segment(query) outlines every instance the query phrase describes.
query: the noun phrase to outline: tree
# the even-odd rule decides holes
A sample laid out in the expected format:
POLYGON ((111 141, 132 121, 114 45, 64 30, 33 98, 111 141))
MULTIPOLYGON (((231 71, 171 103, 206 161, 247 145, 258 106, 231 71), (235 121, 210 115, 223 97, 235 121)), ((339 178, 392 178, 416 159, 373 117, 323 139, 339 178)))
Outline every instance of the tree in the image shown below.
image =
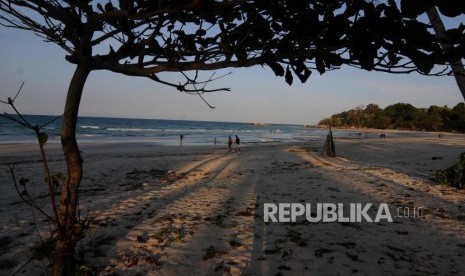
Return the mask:
POLYGON ((67 179, 61 188, 57 242, 53 270, 54 275, 64 275, 76 243, 75 226, 77 222, 78 190, 83 175, 82 160, 76 140, 76 123, 83 89, 90 72, 96 70, 107 70, 131 76, 145 77, 157 82, 174 87, 180 91, 199 95, 228 88, 209 88, 209 83, 215 79, 213 75, 201 81, 198 71, 234 67, 267 66, 278 76, 284 77, 289 85, 296 75, 301 82, 306 82, 314 70, 322 74, 329 70, 337 69, 344 65, 391 73, 404 73, 417 72, 428 75, 446 75, 449 71, 447 64, 465 56, 463 45, 464 33, 457 27, 455 36, 449 36, 449 50, 444 50, 436 36, 430 31, 430 26, 416 19, 429 8, 437 6, 447 17, 465 13, 464 1, 402 0, 400 10, 394 0, 379 1, 349 0, 324 1, 320 0, 278 0, 274 1, 256 0, 232 0, 226 1, 204 0, 162 0, 156 1, 134 0, 104 1, 72 0, 59 1, 49 0, 0 0, 0 25, 34 32, 46 41, 59 45, 67 53, 66 60, 77 65, 68 89, 64 110, 61 137, 62 146, 68 168, 67 179), (172 83, 159 78, 160 72, 180 72, 186 80, 181 83, 172 83))
POLYGON ((371 128, 375 128, 376 126, 376 119, 378 115, 382 110, 377 104, 368 104, 363 112, 364 127, 365 126, 371 128))
POLYGON ((426 116, 428 127, 428 129, 435 130, 433 131, 439 130, 443 127, 445 119, 446 121, 447 119, 443 114, 448 113, 446 112, 450 109, 446 107, 442 108, 438 106, 429 106, 431 107, 427 109, 426 116))
POLYGON ((417 109, 410 104, 402 103, 398 103, 389 106, 385 108, 386 114, 390 116, 391 120, 391 125, 395 128, 406 129, 410 129, 414 127, 414 121, 417 109))
MULTIPOLYGON (((440 40, 442 48, 446 51, 455 51, 455 49, 451 47, 449 36, 447 31, 436 8, 434 7, 427 10, 426 12, 436 34, 440 40)), ((465 70, 463 64, 461 60, 464 57, 457 52, 457 59, 451 63, 452 72, 455 78, 457 84, 462 95, 465 100, 465 70)), ((449 35, 454 35, 454 31, 449 31, 449 35)))
POLYGON ((329 118, 324 119, 319 122, 319 125, 325 126, 363 127, 383 129, 390 129, 394 128, 403 129, 418 129, 432 131, 453 131, 464 132, 465 127, 465 103, 461 102, 451 109, 446 106, 439 106, 433 105, 428 108, 417 108, 409 104, 399 103, 387 106, 385 109, 381 109, 377 104, 369 104, 362 112, 359 107, 333 115, 329 118))

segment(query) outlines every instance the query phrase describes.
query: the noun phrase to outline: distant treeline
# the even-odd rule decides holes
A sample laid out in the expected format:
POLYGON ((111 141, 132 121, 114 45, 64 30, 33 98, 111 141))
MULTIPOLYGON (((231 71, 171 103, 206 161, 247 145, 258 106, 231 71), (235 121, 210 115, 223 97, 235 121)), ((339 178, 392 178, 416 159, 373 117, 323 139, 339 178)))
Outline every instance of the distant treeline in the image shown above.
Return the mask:
POLYGON ((347 127, 361 127, 383 129, 401 129, 416 130, 439 131, 450 131, 465 132, 465 103, 460 103, 452 108, 445 106, 442 107, 433 105, 428 108, 416 108, 410 104, 402 103, 398 103, 388 106, 383 109, 376 104, 370 104, 365 107, 361 106, 355 108, 344 112, 332 115, 331 118, 324 119, 319 122, 319 126, 347 127))

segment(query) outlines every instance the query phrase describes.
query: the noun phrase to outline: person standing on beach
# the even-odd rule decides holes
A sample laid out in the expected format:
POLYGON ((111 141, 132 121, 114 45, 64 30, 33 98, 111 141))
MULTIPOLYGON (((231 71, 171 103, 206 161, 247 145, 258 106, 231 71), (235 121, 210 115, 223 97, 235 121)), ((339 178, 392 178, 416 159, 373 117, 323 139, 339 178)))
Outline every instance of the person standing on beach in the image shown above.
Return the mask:
POLYGON ((180 136, 180 146, 182 146, 182 142, 183 142, 184 135, 180 134, 182 135, 178 135, 180 136))
POLYGON ((237 147, 238 151, 240 151, 240 140, 238 136, 239 135, 235 135, 235 143, 237 147))
POLYGON ((229 136, 228 143, 228 152, 232 152, 232 146, 233 142, 231 136, 229 136))

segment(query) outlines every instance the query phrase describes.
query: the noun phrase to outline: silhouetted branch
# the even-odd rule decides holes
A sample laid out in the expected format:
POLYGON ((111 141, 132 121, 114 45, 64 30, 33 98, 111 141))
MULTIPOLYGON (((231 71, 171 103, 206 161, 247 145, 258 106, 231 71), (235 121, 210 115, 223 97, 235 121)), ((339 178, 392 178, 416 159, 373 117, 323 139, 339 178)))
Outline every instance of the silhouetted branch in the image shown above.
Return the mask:
POLYGON ((178 84, 162 80, 154 74, 149 77, 152 80, 159 83, 173 87, 174 87, 179 91, 189 94, 197 95, 206 103, 208 107, 214 109, 215 107, 209 104, 201 94, 222 91, 230 91, 230 88, 225 88, 207 89, 207 85, 212 82, 227 76, 232 73, 228 73, 215 78, 215 73, 211 74, 211 76, 207 79, 202 81, 198 81, 199 74, 197 70, 193 77, 189 77, 185 72, 181 72, 185 79, 184 83, 179 82, 178 84), (201 87, 197 86, 201 85, 201 87))
POLYGON ((1 102, 10 106, 19 118, 16 118, 6 113, 0 115, 5 118, 15 122, 28 129, 34 130, 39 146, 45 179, 48 189, 49 196, 51 201, 51 206, 53 213, 53 218, 49 215, 39 206, 36 203, 27 190, 27 180, 23 178, 20 179, 19 184, 16 178, 14 170, 16 165, 12 164, 8 164, 9 170, 12 177, 15 188, 18 194, 23 201, 35 209, 47 218, 47 220, 51 221, 60 227, 61 221, 57 208, 55 197, 56 190, 52 184, 52 179, 44 147, 47 139, 47 135, 41 132, 41 129, 59 119, 61 115, 40 126, 38 125, 32 125, 21 113, 15 106, 15 101, 22 90, 25 82, 23 82, 13 98, 9 97, 7 101, 2 100, 1 102), (23 187, 21 192, 19 186, 23 187))
POLYGON ((15 170, 15 165, 14 163, 12 164, 7 164, 12 180, 14 184, 15 189, 21 200, 42 214, 48 220, 54 222, 56 222, 53 218, 48 215, 42 208, 40 208, 30 196, 28 192, 26 187, 28 180, 23 178, 20 179, 20 183, 18 183, 14 170, 15 170), (23 191, 20 191, 19 186, 23 186, 23 191))

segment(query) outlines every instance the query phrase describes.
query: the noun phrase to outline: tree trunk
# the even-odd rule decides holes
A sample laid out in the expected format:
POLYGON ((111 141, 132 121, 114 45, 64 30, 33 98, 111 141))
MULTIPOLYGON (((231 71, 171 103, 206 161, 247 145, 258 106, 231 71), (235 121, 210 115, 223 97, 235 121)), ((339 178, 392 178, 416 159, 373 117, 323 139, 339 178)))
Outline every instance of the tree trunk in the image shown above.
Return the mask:
MULTIPOLYGON (((438 38, 439 38, 443 41, 447 41, 446 30, 444 25, 436 8, 432 7, 426 12, 429 19, 438 38)), ((457 83, 460 90, 464 99, 465 99, 465 69, 460 59, 450 64, 457 83)), ((445 42, 442 42, 441 45, 443 49, 447 51, 451 46, 445 42)))
POLYGON ((61 133, 61 141, 64 154, 68 169, 67 179, 64 181, 61 192, 61 198, 59 210, 62 225, 58 225, 57 243, 55 249, 55 253, 53 262, 52 275, 67 275, 70 271, 73 261, 75 245, 81 239, 80 227, 75 227, 79 222, 77 217, 78 195, 78 189, 83 175, 82 160, 76 139, 76 127, 81 97, 86 80, 90 72, 90 65, 84 60, 77 65, 68 90, 63 117, 63 123, 61 133))

